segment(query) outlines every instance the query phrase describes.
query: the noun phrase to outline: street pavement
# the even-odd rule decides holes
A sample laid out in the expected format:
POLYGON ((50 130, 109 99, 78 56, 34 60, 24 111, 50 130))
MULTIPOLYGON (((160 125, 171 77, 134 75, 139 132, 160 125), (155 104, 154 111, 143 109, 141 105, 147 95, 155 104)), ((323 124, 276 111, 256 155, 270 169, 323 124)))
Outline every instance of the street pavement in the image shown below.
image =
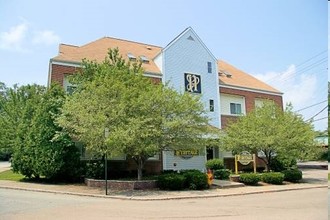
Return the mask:
POLYGON ((10 162, 6 161, 0 161, 0 172, 2 172, 10 169, 11 167, 11 166, 10 162))
MULTIPOLYGON (((328 169, 320 169, 319 163, 314 162, 314 164, 317 169, 312 169, 312 167, 302 169, 303 173, 303 180, 299 184, 286 183, 282 185, 277 185, 263 184, 258 186, 224 187, 221 188, 217 187, 213 187, 209 190, 195 191, 186 190, 184 191, 173 191, 151 190, 123 190, 121 191, 108 189, 108 195, 105 195, 105 190, 101 188, 96 188, 88 187, 83 184, 45 184, 25 182, 20 182, 0 180, 0 188, 7 189, 12 189, 30 191, 45 192, 58 194, 77 195, 81 196, 100 197, 127 200, 164 200, 183 199, 221 197, 236 196, 254 194, 281 192, 307 189, 328 188, 328 181, 327 179, 328 169)), ((229 185, 232 183, 224 182, 223 185, 229 185)))
POLYGON ((97 219, 118 219, 122 220, 137 219, 146 219, 150 220, 155 219, 178 219, 182 220, 193 219, 213 220, 217 219, 234 220, 326 220, 328 215, 327 202, 327 188, 316 188, 314 189, 297 190, 273 193, 252 194, 248 195, 206 198, 197 198, 174 200, 141 201, 131 200, 121 200, 105 198, 87 197, 49 193, 13 190, 9 189, 0 189, 0 219, 11 220, 26 220, 45 219, 49 220, 66 219, 74 220, 97 219))

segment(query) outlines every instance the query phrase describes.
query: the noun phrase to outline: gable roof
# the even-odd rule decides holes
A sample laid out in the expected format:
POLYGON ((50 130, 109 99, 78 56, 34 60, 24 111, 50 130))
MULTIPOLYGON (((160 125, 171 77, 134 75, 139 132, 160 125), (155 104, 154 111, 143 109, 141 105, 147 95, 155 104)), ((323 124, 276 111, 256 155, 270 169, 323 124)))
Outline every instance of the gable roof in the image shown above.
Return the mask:
MULTIPOLYGON (((179 35, 164 48, 158 46, 110 37, 104 37, 82 46, 78 46, 65 44, 59 44, 59 54, 50 60, 55 61, 76 64, 81 63, 84 58, 98 62, 102 62, 107 56, 108 49, 118 47, 120 55, 125 59, 128 60, 128 55, 129 53, 133 55, 138 59, 142 56, 148 57, 149 63, 142 63, 142 66, 146 73, 152 73, 160 76, 162 75, 161 71, 154 62, 154 58, 175 41, 181 35, 189 30, 194 31, 189 27, 179 35)), ((242 88, 250 89, 262 92, 268 92, 275 93, 282 96, 282 93, 274 88, 248 74, 221 60, 217 60, 219 73, 219 85, 228 86, 239 89, 242 88), (221 74, 222 71, 231 75, 231 77, 227 77, 225 74, 221 74)))
POLYGON ((164 51, 168 49, 170 47, 176 42, 183 36, 188 32, 191 32, 198 41, 210 55, 214 60, 217 60, 210 50, 207 47, 204 43, 196 33, 191 27, 186 28, 184 31, 183 31, 169 43, 167 44, 163 50, 164 51))
POLYGON ((108 49, 118 47, 121 56, 128 61, 128 55, 129 53, 135 56, 138 61, 141 55, 149 59, 149 63, 142 63, 142 66, 145 71, 151 73, 161 74, 161 72, 154 62, 153 63, 153 58, 160 52, 162 48, 157 46, 130 41, 114 38, 106 37, 102 38, 82 46, 76 46, 64 44, 60 44, 59 49, 59 55, 51 59, 54 61, 60 61, 76 63, 80 63, 84 58, 95 61, 101 62, 107 57, 108 49))
POLYGON ((282 93, 276 89, 248 74, 240 70, 226 62, 222 60, 218 60, 219 82, 221 88, 221 84, 222 85, 235 87, 248 89, 252 89, 260 91, 271 92, 281 95, 282 93))

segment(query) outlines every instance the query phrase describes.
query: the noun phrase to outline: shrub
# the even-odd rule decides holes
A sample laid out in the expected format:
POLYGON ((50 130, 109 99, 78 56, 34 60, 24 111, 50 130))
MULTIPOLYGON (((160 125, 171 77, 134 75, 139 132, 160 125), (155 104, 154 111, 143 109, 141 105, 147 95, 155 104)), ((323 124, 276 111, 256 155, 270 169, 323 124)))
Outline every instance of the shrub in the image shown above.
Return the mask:
POLYGON ((301 171, 297 169, 294 169, 290 170, 285 170, 281 172, 284 174, 284 179, 285 181, 294 182, 299 182, 302 178, 302 171, 301 171))
POLYGON ((220 170, 215 170, 213 174, 215 180, 216 179, 225 180, 229 179, 230 173, 231 175, 231 170, 227 169, 218 169, 220 170))
POLYGON ((270 165, 270 169, 275 172, 281 172, 281 171, 293 168, 296 168, 297 163, 295 158, 290 157, 286 156, 287 157, 281 156, 277 156, 273 158, 272 159, 270 165))
POLYGON ((180 173, 185 177, 185 180, 184 187, 193 190, 200 190, 208 188, 208 179, 206 174, 198 170, 187 170, 180 173))
POLYGON ((184 176, 180 174, 170 173, 168 174, 163 174, 158 177, 158 186, 160 189, 175 190, 181 190, 184 188, 185 178, 184 176))
POLYGON ((210 159, 212 160, 208 160, 205 165, 207 169, 215 170, 224 169, 224 164, 223 160, 219 159, 210 159))
POLYGON ((263 173, 261 177, 261 180, 266 183, 275 184, 282 184, 284 180, 284 174, 279 172, 271 172, 267 173, 263 173))
POLYGON ((240 174, 239 180, 246 185, 257 185, 258 183, 261 179, 260 175, 253 173, 242 173, 244 174, 240 174))
POLYGON ((105 175, 104 161, 100 160, 96 160, 98 161, 88 161, 86 164, 86 176, 87 178, 98 179, 103 179, 105 178, 104 173, 105 175))

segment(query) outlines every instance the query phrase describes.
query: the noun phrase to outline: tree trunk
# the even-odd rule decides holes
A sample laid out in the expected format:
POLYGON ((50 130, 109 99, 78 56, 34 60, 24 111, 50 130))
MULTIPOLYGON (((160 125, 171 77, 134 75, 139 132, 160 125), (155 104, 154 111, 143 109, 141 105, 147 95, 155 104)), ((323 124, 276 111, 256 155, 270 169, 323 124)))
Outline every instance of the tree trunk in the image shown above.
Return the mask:
POLYGON ((266 167, 266 171, 269 172, 270 172, 270 160, 269 153, 265 150, 263 151, 266 157, 266 158, 261 157, 257 157, 260 159, 265 163, 266 167))
POLYGON ((138 166, 138 180, 139 182, 142 178, 143 172, 142 174, 143 167, 140 159, 138 166))
POLYGON ((142 156, 137 156, 135 157, 134 158, 134 159, 137 164, 137 168, 138 180, 141 180, 143 175, 143 173, 142 173, 145 161, 145 158, 142 156))

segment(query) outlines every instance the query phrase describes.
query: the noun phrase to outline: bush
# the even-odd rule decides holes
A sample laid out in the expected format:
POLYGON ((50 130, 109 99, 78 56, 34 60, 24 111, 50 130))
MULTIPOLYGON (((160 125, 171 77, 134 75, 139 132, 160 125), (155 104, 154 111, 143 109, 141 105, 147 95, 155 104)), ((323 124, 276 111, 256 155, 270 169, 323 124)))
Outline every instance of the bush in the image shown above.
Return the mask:
POLYGON ((216 170, 224 169, 224 164, 223 160, 219 159, 210 159, 212 160, 208 160, 205 165, 207 169, 216 170))
POLYGON ((242 173, 244 174, 240 174, 239 180, 246 185, 257 185, 258 183, 261 179, 260 175, 253 173, 242 173))
POLYGON ((295 183, 300 181, 302 178, 302 171, 301 171, 297 169, 294 169, 290 170, 285 170, 281 172, 284 174, 284 180, 287 181, 291 182, 295 182, 295 183))
POLYGON ((184 188, 185 178, 184 176, 180 174, 170 173, 168 174, 164 174, 159 176, 158 179, 158 186, 160 189, 171 190, 181 190, 184 188))
POLYGON ((270 169, 275 172, 281 172, 281 171, 293 168, 296 168, 297 163, 295 158, 289 157, 279 156, 275 156, 277 157, 272 158, 270 165, 270 169))
POLYGON ((225 180, 229 179, 230 173, 231 175, 231 170, 227 169, 218 169, 220 170, 215 170, 213 174, 214 178, 214 179, 225 180))
POLYGON ((0 148, 0 161, 9 161, 10 158, 12 154, 12 150, 11 150, 8 148, 0 148))
POLYGON ((88 161, 86 164, 86 175, 85 173, 86 178, 97 179, 104 179, 105 177, 104 173, 105 175, 104 161, 102 160, 99 160, 95 161, 88 161))
POLYGON ((261 180, 266 183, 274 184, 278 184, 278 185, 283 183, 284 179, 284 174, 279 172, 271 172, 267 173, 263 173, 261 177, 261 180))
POLYGON ((185 180, 184 187, 193 190, 198 190, 207 189, 208 187, 208 179, 206 174, 198 170, 187 170, 180 173, 185 177, 185 180))

